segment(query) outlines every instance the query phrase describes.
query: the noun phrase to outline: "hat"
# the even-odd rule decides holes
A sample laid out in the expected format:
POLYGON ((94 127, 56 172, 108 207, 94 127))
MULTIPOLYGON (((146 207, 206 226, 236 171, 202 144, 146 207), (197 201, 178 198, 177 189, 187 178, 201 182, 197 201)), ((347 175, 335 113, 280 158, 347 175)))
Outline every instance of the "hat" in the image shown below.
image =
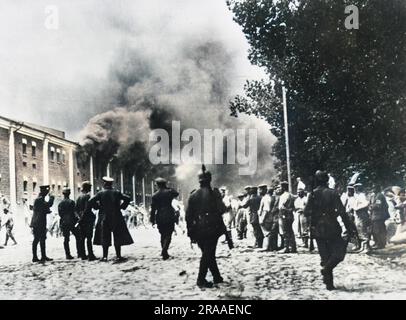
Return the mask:
POLYGON ((349 185, 348 184, 347 189, 354 189, 354 185, 349 185))
POLYGON ((244 193, 239 193, 237 197, 239 198, 243 198, 247 195, 244 193))
POLYGON ((211 182, 212 176, 210 172, 211 171, 207 171, 205 166, 203 165, 202 164, 202 169, 199 173, 198 176, 199 182, 211 182))
POLYGON ((244 190, 248 190, 252 188, 252 186, 248 185, 244 187, 244 190))
POLYGON ((50 186, 48 185, 42 185, 39 187, 41 191, 49 190, 50 188, 50 186))
POLYGON ((62 194, 66 194, 71 192, 70 188, 63 188, 62 193, 62 194))
POLYGON ((113 183, 114 181, 114 179, 110 177, 104 176, 102 179, 103 181, 109 183, 113 183))
POLYGON ((268 188, 267 184, 261 184, 257 187, 261 189, 268 188))
POLYGON ((297 191, 299 192, 300 191, 304 191, 304 189, 302 188, 298 188, 297 191))
POLYGON ((161 184, 166 184, 167 182, 167 180, 161 177, 156 178, 154 181, 156 182, 154 183, 161 184))
POLYGON ((89 181, 83 181, 82 184, 82 188, 87 186, 91 187, 92 185, 93 184, 89 181))

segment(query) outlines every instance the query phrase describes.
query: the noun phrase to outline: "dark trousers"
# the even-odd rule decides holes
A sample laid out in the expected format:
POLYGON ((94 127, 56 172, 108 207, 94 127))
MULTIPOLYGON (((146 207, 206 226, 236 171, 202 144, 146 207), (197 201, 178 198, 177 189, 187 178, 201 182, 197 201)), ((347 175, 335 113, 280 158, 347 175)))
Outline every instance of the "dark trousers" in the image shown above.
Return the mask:
POLYGON ((279 228, 277 220, 276 222, 274 221, 270 226, 270 230, 269 232, 265 232, 265 229, 263 233, 264 234, 267 240, 266 243, 266 247, 265 249, 269 251, 274 251, 278 250, 278 236, 279 228))
POLYGON ((286 249, 290 251, 295 251, 297 250, 295 237, 292 225, 293 225, 293 220, 289 219, 282 219, 282 224, 283 238, 286 249))
POLYGON ((33 229, 34 239, 32 244, 32 248, 33 258, 37 258, 37 250, 38 244, 40 244, 41 256, 42 259, 45 259, 46 255, 46 229, 44 230, 39 230, 35 228, 33 229))
POLYGON ((201 240, 197 242, 200 249, 201 249, 202 253, 197 282, 201 282, 205 280, 208 270, 210 270, 214 280, 221 278, 220 272, 219 271, 216 260, 216 250, 218 238, 214 239, 209 239, 201 240))
POLYGON ((344 260, 346 254, 346 250, 347 244, 340 236, 339 238, 329 239, 322 239, 316 238, 316 241, 320 257, 321 257, 321 266, 327 270, 332 271, 340 262, 344 260))
POLYGON ((9 239, 11 239, 15 244, 17 243, 14 237, 12 230, 14 228, 10 227, 6 227, 6 234, 5 245, 7 245, 9 239))
POLYGON ((255 247, 262 248, 263 245, 263 241, 264 237, 261 227, 259 223, 252 223, 253 231, 255 239, 255 247))
POLYGON ((376 221, 372 221, 372 234, 375 245, 379 248, 384 248, 386 245, 387 231, 386 227, 385 222, 384 220, 378 220, 376 221))
POLYGON ((83 254, 86 255, 85 247, 85 243, 86 243, 88 255, 89 257, 94 256, 92 243, 93 233, 93 224, 89 224, 91 225, 86 225, 80 226, 80 245, 81 249, 80 249, 83 254))
POLYGON ((173 229, 168 229, 166 230, 160 230, 161 237, 161 241, 162 255, 164 256, 168 255, 168 251, 171 241, 172 237, 173 229))
POLYGON ((71 232, 74 236, 76 241, 76 248, 78 257, 80 258, 84 256, 84 253, 81 246, 81 242, 82 242, 80 233, 78 229, 73 226, 62 226, 61 228, 63 233, 64 241, 64 247, 66 256, 71 256, 69 243, 70 241, 70 236, 71 232))

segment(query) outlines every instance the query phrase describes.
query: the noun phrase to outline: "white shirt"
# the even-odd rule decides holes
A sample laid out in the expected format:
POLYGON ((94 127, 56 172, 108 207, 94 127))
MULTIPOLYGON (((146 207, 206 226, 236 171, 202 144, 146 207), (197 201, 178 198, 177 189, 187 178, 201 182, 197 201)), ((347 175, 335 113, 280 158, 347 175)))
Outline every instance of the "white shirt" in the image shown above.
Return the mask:
POLYGON ((280 196, 279 200, 279 204, 278 208, 280 209, 287 208, 285 207, 286 203, 290 197, 290 193, 287 191, 286 191, 280 196))
POLYGON ((366 197, 365 193, 361 192, 360 193, 356 193, 354 196, 355 199, 354 210, 356 210, 356 211, 367 207, 369 206, 369 202, 366 197))
POLYGON ((307 198, 308 197, 304 196, 301 198, 299 197, 295 199, 294 203, 295 209, 296 210, 304 210, 305 207, 307 203, 307 198))
POLYGON ((261 200, 259 211, 260 214, 264 212, 269 212, 271 209, 270 204, 271 206, 271 199, 272 199, 270 195, 268 194, 267 194, 263 196, 261 200))

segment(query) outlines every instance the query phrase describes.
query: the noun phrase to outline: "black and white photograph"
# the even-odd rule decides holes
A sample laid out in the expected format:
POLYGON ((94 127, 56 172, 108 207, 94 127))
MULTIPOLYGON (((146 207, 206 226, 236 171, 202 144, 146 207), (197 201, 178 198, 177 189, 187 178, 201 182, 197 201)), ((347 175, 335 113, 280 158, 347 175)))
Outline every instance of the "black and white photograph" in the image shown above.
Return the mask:
POLYGON ((242 315, 251 320, 256 308, 252 301, 287 300, 406 300, 406 0, 0 0, 0 244, 0 300, 153 300, 147 312, 152 316, 185 318, 242 315), (200 303, 187 307, 188 301, 200 303))

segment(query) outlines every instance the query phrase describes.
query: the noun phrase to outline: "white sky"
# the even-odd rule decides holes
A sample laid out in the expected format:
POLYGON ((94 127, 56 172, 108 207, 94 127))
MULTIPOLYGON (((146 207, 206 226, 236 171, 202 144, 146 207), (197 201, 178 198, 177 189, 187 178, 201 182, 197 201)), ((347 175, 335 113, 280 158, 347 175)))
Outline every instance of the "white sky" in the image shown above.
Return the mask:
POLYGON ((232 21, 232 16, 222 0, 69 0, 0 0, 0 37, 2 45, 0 49, 0 115, 66 130, 69 138, 76 139, 78 132, 97 111, 97 104, 101 103, 108 78, 108 71, 121 44, 127 41, 144 43, 154 50, 167 50, 161 43, 167 43, 187 37, 200 37, 210 35, 224 42, 235 56, 235 68, 239 77, 235 80, 233 92, 239 93, 246 78, 259 78, 262 74, 261 70, 251 66, 246 57, 248 45, 238 25, 232 21), (59 18, 59 28, 55 30, 47 30, 44 25, 46 17, 45 8, 49 5, 54 5, 58 8, 59 18))

